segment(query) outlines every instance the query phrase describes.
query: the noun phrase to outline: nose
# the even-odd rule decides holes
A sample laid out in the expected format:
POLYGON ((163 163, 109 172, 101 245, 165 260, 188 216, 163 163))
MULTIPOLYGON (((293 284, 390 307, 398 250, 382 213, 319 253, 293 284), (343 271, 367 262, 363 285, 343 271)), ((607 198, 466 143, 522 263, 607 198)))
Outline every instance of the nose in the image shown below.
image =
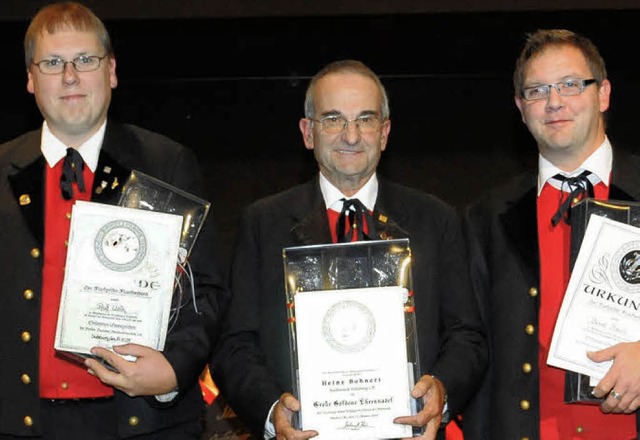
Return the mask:
POLYGON ((555 85, 550 87, 546 107, 547 111, 553 111, 558 109, 562 107, 562 97, 559 92, 555 85))
POLYGON ((347 143, 351 145, 356 144, 359 140, 361 134, 359 129, 357 120, 346 121, 346 126, 344 130, 344 137, 347 143))
POLYGON ((65 61, 64 68, 62 74, 63 83, 68 84, 73 84, 78 81, 78 75, 76 69, 71 61, 65 61))

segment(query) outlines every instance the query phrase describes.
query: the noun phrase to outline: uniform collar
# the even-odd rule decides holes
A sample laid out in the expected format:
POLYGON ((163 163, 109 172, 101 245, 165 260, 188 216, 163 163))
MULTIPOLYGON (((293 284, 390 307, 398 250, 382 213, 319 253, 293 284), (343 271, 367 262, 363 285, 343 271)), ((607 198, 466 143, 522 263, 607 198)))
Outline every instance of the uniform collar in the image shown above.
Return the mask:
POLYGON ((343 203, 341 200, 342 198, 351 199, 357 198, 363 203, 368 210, 373 211, 378 193, 378 182, 377 175, 374 173, 364 186, 356 193, 350 197, 345 196, 341 191, 332 184, 329 181, 322 173, 320 173, 319 182, 323 198, 327 209, 331 209, 341 213, 343 203))
MULTIPOLYGON (((46 121, 43 124, 41 138, 41 150, 49 166, 53 168, 60 160, 66 156, 67 146, 51 132, 46 121)), ((77 148, 87 166, 94 172, 97 167, 98 159, 106 128, 106 120, 96 133, 91 136, 88 140, 77 148)))
POLYGON ((589 178, 595 186, 598 182, 602 182, 609 187, 613 156, 612 149, 609 139, 605 136, 604 142, 577 168, 569 173, 561 170, 541 155, 539 155, 537 193, 539 196, 545 183, 550 179, 557 174, 561 174, 567 177, 574 177, 586 170, 594 174, 589 178))

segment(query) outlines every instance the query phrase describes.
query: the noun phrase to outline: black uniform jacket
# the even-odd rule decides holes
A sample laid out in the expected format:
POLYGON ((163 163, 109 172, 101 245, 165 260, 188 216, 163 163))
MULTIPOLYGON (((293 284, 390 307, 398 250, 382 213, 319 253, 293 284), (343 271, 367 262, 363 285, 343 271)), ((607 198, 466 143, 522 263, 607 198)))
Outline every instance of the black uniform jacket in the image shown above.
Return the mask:
MULTIPOLYGON (((540 299, 539 257, 536 210, 537 176, 533 171, 520 176, 508 185, 492 192, 468 208, 465 218, 470 252, 473 287, 479 298, 483 320, 488 327, 490 359, 489 371, 481 389, 464 415, 465 439, 539 439, 539 377, 537 328, 540 299)), ((615 152, 609 198, 620 200, 640 200, 640 158, 615 152)))
MULTIPOLYGON (((42 277, 44 221, 43 213, 45 160, 40 150, 41 129, 23 135, 0 146, 0 235, 2 268, 0 276, 0 433, 16 435, 40 435, 40 424, 38 386, 38 367, 40 306, 42 277), (23 422, 28 415, 32 423, 23 422)), ((118 409, 118 426, 122 437, 149 432, 199 417, 205 408, 197 380, 210 355, 211 347, 218 334, 218 317, 226 303, 225 292, 216 261, 217 247, 213 221, 208 219, 189 258, 196 284, 198 315, 191 304, 182 308, 177 324, 168 334, 164 354, 171 364, 177 376, 180 390, 179 397, 169 404, 161 405, 153 398, 131 398, 120 392, 115 392, 118 409)), ((92 191, 92 202, 118 203, 120 189, 133 168, 195 194, 203 196, 202 182, 195 156, 190 150, 165 137, 140 128, 108 121, 92 191), (108 183, 99 195, 95 190, 104 181, 108 183)))
MULTIPOLYGON (((231 279, 232 302, 221 346, 213 363, 214 378, 231 406, 256 434, 261 435, 269 409, 284 390, 292 391, 291 367, 289 354, 283 270, 282 249, 291 246, 332 243, 326 209, 317 179, 253 203, 243 214, 233 261, 231 279)), ((430 195, 380 179, 379 190, 374 211, 375 228, 379 239, 409 238, 412 251, 413 277, 421 369, 442 379, 448 392, 450 409, 454 412, 459 411, 473 394, 486 367, 486 349, 476 305, 465 272, 467 266, 459 218, 452 208, 430 195)))

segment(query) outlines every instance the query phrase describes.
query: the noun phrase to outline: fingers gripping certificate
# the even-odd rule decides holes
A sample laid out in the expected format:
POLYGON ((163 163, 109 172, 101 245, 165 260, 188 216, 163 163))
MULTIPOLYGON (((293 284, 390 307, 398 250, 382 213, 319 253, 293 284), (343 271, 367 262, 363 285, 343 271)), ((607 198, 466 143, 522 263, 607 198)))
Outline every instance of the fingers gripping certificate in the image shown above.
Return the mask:
POLYGON ((547 363, 551 365, 595 378, 602 378, 611 367, 611 361, 599 363, 591 362, 587 357, 586 352, 604 349, 621 342, 637 341, 640 333, 640 228, 631 226, 596 215, 591 215, 559 314, 554 331, 547 363))
POLYGON ((98 346, 110 348, 114 345, 136 343, 160 350, 164 348, 174 283, 183 216, 95 203, 78 201, 73 207, 65 272, 54 349, 73 353, 89 355, 91 347, 98 346))

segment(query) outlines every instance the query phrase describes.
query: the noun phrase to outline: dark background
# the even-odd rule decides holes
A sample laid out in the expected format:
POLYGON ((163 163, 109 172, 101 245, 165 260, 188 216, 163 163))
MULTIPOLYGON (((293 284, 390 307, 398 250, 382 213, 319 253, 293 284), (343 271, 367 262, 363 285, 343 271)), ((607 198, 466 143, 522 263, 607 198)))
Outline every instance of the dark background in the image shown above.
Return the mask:
MULTIPOLYGON (((308 79, 326 63, 341 58, 361 59, 378 73, 387 87, 391 103, 392 129, 388 150, 384 153, 379 173, 397 181, 431 192, 460 208, 485 191, 536 163, 535 146, 520 118, 514 103, 510 74, 526 33, 539 28, 563 27, 585 34, 599 47, 605 59, 613 86, 608 133, 615 147, 637 152, 636 129, 639 77, 636 73, 640 3, 636 1, 448 1, 444 0, 348 1, 183 1, 115 0, 87 2, 110 29, 116 53, 119 85, 114 92, 111 117, 161 132, 193 148, 199 157, 209 186, 209 195, 222 237, 225 255, 230 252, 240 209, 253 200, 310 179, 317 170, 311 152, 305 150, 296 124, 303 115, 304 93, 308 79)), ((6 0, 0 5, 0 46, 2 58, 0 73, 0 142, 41 125, 41 118, 31 96, 27 92, 21 41, 29 18, 44 1, 6 0)), ((220 433, 210 438, 226 438, 220 433)))
MULTIPOLYGON (((159 131, 193 148, 201 159, 226 255, 231 247, 240 208, 253 200, 311 178, 316 169, 312 153, 305 150, 296 124, 303 113, 303 98, 308 79, 326 63, 343 57, 363 60, 381 76, 391 98, 392 128, 389 146, 382 159, 380 174, 436 194, 459 208, 479 195, 486 187, 501 183, 531 164, 535 165, 535 147, 520 119, 512 98, 511 73, 525 34, 538 28, 564 27, 586 34, 599 46, 607 64, 613 88, 608 132, 616 147, 635 148, 634 129, 639 78, 635 71, 640 11, 629 6, 634 2, 583 2, 578 6, 565 2, 519 2, 511 7, 505 2, 394 1, 310 2, 218 2, 194 1, 166 2, 113 0, 88 2, 104 20, 112 35, 116 53, 119 85, 114 93, 110 116, 159 131), (592 9, 599 5, 617 9, 592 9)), ((0 74, 0 95, 4 104, 0 116, 0 142, 42 124, 32 96, 27 93, 21 41, 29 19, 43 1, 6 0, 0 6, 0 46, 3 64, 0 74)))

